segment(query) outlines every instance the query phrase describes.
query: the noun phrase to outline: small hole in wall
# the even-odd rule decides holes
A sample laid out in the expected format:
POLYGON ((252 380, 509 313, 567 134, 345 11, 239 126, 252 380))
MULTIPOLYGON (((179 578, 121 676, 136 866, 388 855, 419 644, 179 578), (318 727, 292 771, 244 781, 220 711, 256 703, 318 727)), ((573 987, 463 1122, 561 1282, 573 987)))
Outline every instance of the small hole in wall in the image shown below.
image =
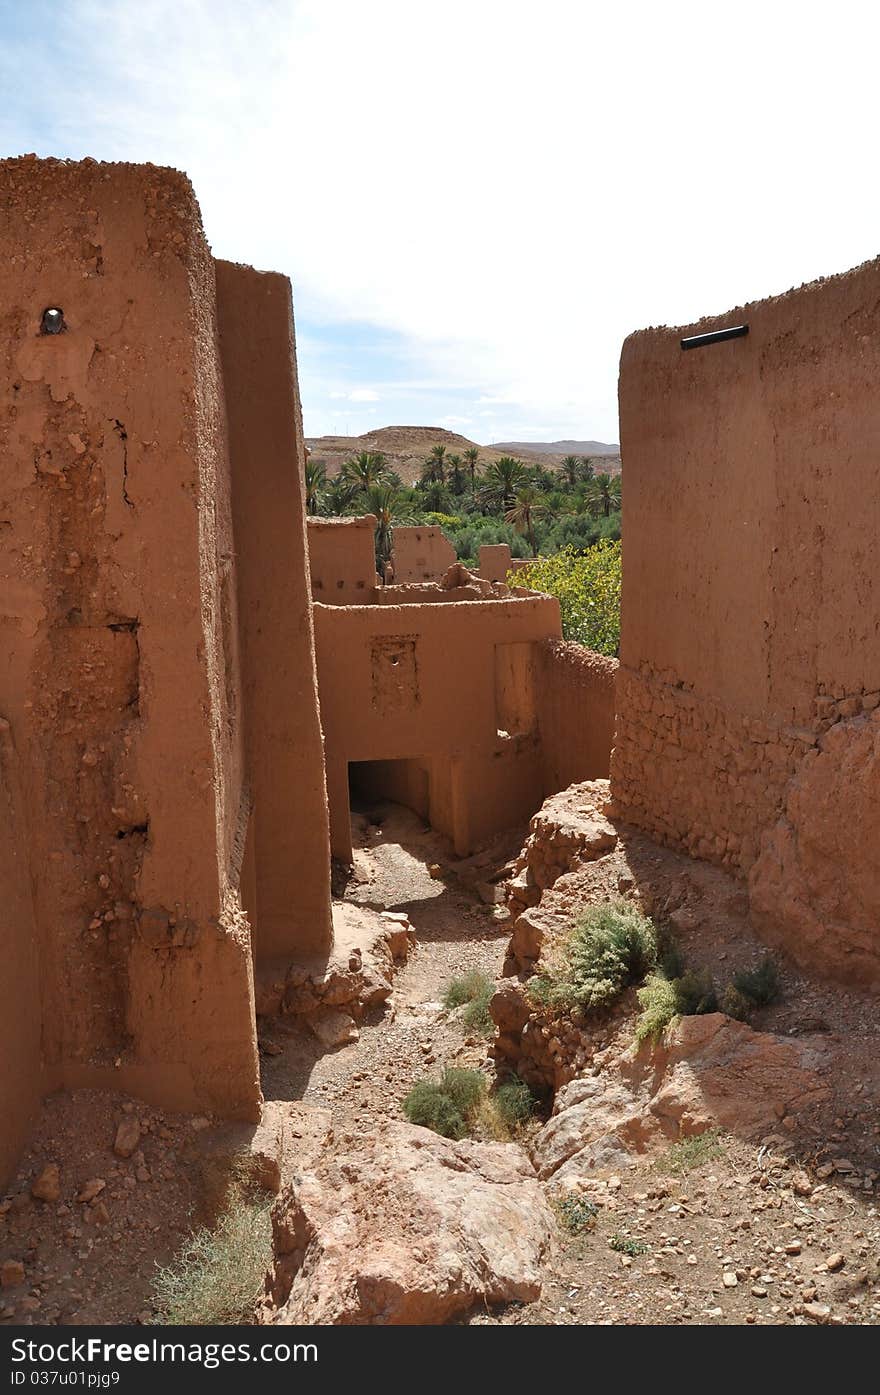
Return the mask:
POLYGON ((57 335, 66 329, 63 310, 57 307, 47 307, 42 314, 39 332, 43 335, 57 335))

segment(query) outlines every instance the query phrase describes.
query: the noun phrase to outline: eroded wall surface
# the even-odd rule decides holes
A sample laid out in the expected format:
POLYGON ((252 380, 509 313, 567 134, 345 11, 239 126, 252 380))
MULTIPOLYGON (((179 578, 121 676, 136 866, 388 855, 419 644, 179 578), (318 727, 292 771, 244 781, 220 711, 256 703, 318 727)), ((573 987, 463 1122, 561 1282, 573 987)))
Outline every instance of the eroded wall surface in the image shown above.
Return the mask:
MULTIPOLYGON (((222 386, 216 351, 215 274, 190 184, 180 173, 149 167, 24 159, 0 164, 0 244, 8 273, 0 281, 3 369, 0 385, 0 708, 5 808, 16 810, 0 834, 0 917, 29 1021, 41 1020, 42 1085, 113 1086, 171 1106, 254 1116, 259 1106, 249 933, 238 892, 245 814, 236 630, 234 561, 222 386), (62 333, 41 333, 49 307, 63 312, 62 333)), ((4 1069, 0 1092, 22 1089, 4 1069)))
POLYGON ((545 797, 582 781, 608 778, 615 723, 615 697, 618 662, 573 642, 547 640, 536 648, 538 722, 543 752, 545 797))
POLYGON ((871 262, 849 273, 681 330, 651 330, 631 336, 623 347, 620 378, 621 444, 625 464, 623 618, 613 789, 621 814, 656 837, 748 875, 753 908, 768 930, 802 959, 859 979, 878 978, 880 865, 865 849, 879 835, 877 709, 880 692, 880 577, 874 559, 880 512, 880 402, 876 388, 880 366, 880 262, 871 262), (748 336, 682 353, 680 336, 748 322, 748 336))
POLYGON ((456 562, 456 551, 439 527, 407 526, 398 526, 393 529, 393 549, 391 558, 395 583, 438 581, 445 571, 456 562))
POLYGON ((502 544, 482 545, 479 549, 478 574, 486 580, 497 582, 505 582, 508 575, 521 569, 529 564, 529 559, 514 559, 511 554, 510 545, 502 544))
POLYGON ((377 585, 374 538, 377 520, 372 514, 361 517, 325 518, 309 517, 307 521, 308 533, 308 549, 312 595, 316 602, 335 605, 362 605, 370 602, 377 585))
MULTIPOLYGON (((252 891, 244 894, 258 957, 318 953, 331 943, 329 826, 315 664, 304 503, 304 449, 296 371, 291 288, 286 277, 220 261, 216 264, 220 343, 228 421, 241 645, 242 692, 253 844, 252 891)), ((360 536, 364 529, 346 530, 346 536, 360 536)))

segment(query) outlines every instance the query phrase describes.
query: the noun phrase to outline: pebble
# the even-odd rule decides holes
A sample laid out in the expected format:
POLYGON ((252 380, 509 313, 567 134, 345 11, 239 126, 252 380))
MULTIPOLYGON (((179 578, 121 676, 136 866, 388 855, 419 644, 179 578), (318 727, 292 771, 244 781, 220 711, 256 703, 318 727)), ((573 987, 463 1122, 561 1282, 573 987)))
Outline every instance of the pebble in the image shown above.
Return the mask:
POLYGON ((141 1135, 141 1129, 140 1124, 136 1116, 129 1114, 118 1124, 113 1147, 114 1154, 121 1158, 128 1158, 136 1151, 141 1135))
POLYGON ((737 1287, 739 1282, 736 1273, 729 1271, 723 1273, 722 1279, 724 1287, 730 1289, 737 1287))
POLYGON ((838 1271, 844 1267, 845 1261, 845 1257, 842 1253, 836 1252, 829 1256, 826 1262, 826 1266, 828 1271, 833 1273, 838 1271))
POLYGON ((106 1187, 106 1181, 101 1178, 93 1178, 86 1182, 77 1195, 77 1201, 84 1203, 92 1202, 106 1187))
POLYGON ((0 1264, 0 1284, 3 1288, 15 1286, 24 1282, 25 1276, 25 1270, 22 1262, 14 1259, 9 1259, 0 1264))
POLYGON ((814 1321, 819 1323, 827 1321, 830 1316, 831 1310, 828 1305, 816 1302, 808 1302, 804 1304, 804 1314, 814 1321))
POLYGON ((60 1178, 60 1170, 58 1165, 54 1163, 49 1163, 42 1170, 31 1186, 31 1194, 34 1198, 47 1203, 53 1203, 58 1201, 61 1195, 60 1178))

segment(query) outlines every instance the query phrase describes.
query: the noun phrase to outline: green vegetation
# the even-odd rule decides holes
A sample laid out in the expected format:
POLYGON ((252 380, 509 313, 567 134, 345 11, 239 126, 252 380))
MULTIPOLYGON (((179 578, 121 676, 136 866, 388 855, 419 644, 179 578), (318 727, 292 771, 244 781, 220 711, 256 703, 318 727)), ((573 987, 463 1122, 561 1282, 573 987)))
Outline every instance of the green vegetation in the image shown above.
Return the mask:
POLYGON ((717 995, 710 975, 687 970, 672 978, 662 970, 649 975, 643 987, 638 990, 637 996, 642 1012, 636 1024, 635 1034, 637 1042, 658 1037, 675 1017, 696 1015, 717 1010, 717 995))
POLYGON ((494 1109, 509 1134, 515 1134, 533 1114, 536 1102, 533 1094, 527 1083, 517 1077, 513 1077, 498 1086, 491 1098, 494 1109))
POLYGON ((620 633, 621 546, 618 541, 599 540, 583 554, 568 545, 549 557, 541 557, 516 573, 513 579, 517 585, 550 593, 559 599, 564 636, 601 653, 616 657, 619 649, 620 633))
POLYGON ((529 993, 538 1002, 565 1008, 579 1006, 589 1012, 609 1007, 629 985, 642 979, 655 964, 657 953, 656 934, 652 922, 629 903, 621 901, 589 907, 575 924, 562 951, 558 967, 529 981, 529 993))
POLYGON ((720 1129, 712 1128, 700 1134, 682 1139, 671 1146, 654 1164, 656 1170, 669 1175, 682 1176, 703 1164, 719 1156, 722 1152, 722 1135, 720 1129))
POLYGON ((765 1006, 778 999, 781 992, 781 984, 778 968, 771 956, 766 956, 754 969, 737 972, 733 978, 733 988, 754 1008, 765 1006))
POLYGON ((452 980, 447 987, 443 998, 444 1006, 450 1011, 465 1005, 461 1020, 465 1029, 476 1031, 484 1035, 491 1035, 494 1027, 489 1011, 489 1003, 494 992, 494 984, 485 974, 478 970, 472 970, 460 978, 452 980))
POLYGON ((403 1103, 404 1112, 411 1123, 426 1127, 447 1138, 462 1139, 474 1124, 479 1107, 484 1100, 487 1092, 486 1080, 479 1071, 457 1068, 446 1068, 439 1082, 426 1080, 416 1081, 403 1103))
POLYGON ((422 465, 418 482, 410 488, 391 470, 382 452, 362 452, 344 463, 340 476, 327 480, 325 462, 311 457, 305 470, 308 513, 339 516, 371 512, 377 514, 377 566, 381 569, 393 549, 393 526, 418 523, 441 527, 463 564, 476 566, 480 545, 507 543, 514 558, 538 557, 534 567, 516 576, 516 583, 559 596, 565 636, 613 656, 619 647, 620 551, 620 477, 595 472, 589 459, 569 455, 558 470, 505 455, 479 469, 479 448, 470 447, 461 455, 449 454, 443 444, 434 446, 422 465))
POLYGON ((573 1235, 581 1234, 595 1228, 599 1208, 585 1198, 573 1195, 560 1198, 551 1196, 550 1200, 561 1227, 573 1235))
POLYGON ((517 1134, 533 1113, 536 1101, 526 1083, 514 1075, 489 1093, 486 1079, 480 1070, 446 1067, 439 1081, 422 1079, 415 1083, 403 1103, 404 1112, 411 1123, 429 1128, 445 1137, 457 1140, 470 1134, 506 1141, 517 1134))
POLYGON ((173 1325, 253 1324, 255 1309, 272 1256, 270 1209, 272 1198, 268 1194, 255 1196, 235 1188, 216 1226, 201 1228, 189 1238, 167 1266, 157 1267, 152 1293, 158 1323, 173 1325))
POLYGON ((641 1241, 615 1233, 609 1238, 609 1245, 612 1250, 634 1258, 644 1254, 648 1251, 648 1245, 641 1241))

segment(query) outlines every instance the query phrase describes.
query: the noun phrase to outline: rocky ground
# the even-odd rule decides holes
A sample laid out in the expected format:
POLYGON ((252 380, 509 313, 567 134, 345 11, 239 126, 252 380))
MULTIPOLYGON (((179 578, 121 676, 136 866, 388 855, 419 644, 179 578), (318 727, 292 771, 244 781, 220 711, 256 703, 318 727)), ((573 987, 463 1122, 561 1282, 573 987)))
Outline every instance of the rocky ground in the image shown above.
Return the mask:
MULTIPOLYGON (((749 1027, 702 1029, 723 1069, 708 1077, 686 1042, 652 1073, 627 1065, 636 1005, 633 996, 590 1036, 577 1076, 559 1092, 554 1117, 537 1115, 502 1156, 479 1152, 489 1144, 430 1145, 423 1175, 445 1179, 472 1175, 453 1223, 479 1193, 500 1217, 507 1197, 521 1194, 525 1273, 482 1288, 472 1278, 486 1258, 470 1256, 464 1270, 476 1303, 468 1313, 446 1308, 445 1319, 481 1324, 874 1323, 880 1314, 876 1067, 880 1022, 875 1000, 815 982, 784 964, 782 998, 749 1027), (788 1071, 790 1046, 807 1083, 795 1103, 771 1101, 769 1123, 730 1107, 758 1075, 741 1069, 739 1051, 753 1052, 788 1071), (674 1142, 663 1134, 663 1111, 697 1108, 719 1108, 723 1123, 699 1144, 674 1142), (570 1120, 588 1119, 576 1149, 563 1141, 570 1120), (548 1242, 545 1215, 554 1217, 548 1242)), ((473 968, 499 979, 508 951, 510 924, 493 904, 490 877, 518 853, 523 831, 461 863, 408 812, 387 805, 359 818, 355 876, 345 894, 356 903, 406 912, 418 945, 396 977, 391 1002, 368 1013, 351 1042, 326 1052, 302 1019, 286 1015, 264 1023, 264 1094, 280 1108, 294 1100, 329 1112, 333 1155, 297 1213, 318 1228, 335 1187, 365 1164, 380 1170, 412 1083, 451 1064, 475 1066, 494 1076, 489 1037, 464 1033, 459 1014, 443 1011, 442 994, 450 980, 473 968)), ((0 1309, 6 1322, 150 1321, 149 1293, 154 1263, 167 1260, 192 1226, 210 1214, 213 1197, 204 1148, 211 1121, 174 1118, 121 1099, 84 1093, 47 1100, 37 1133, 0 1213, 0 1309)), ((760 953, 735 884, 718 871, 626 837, 585 865, 552 876, 563 907, 638 886, 676 926, 692 963, 719 973, 760 953)), ((404 1229, 422 1217, 423 1237, 412 1242, 424 1269, 433 1263, 427 1237, 434 1198, 416 1197, 421 1168, 408 1162, 387 1195, 380 1180, 358 1216, 360 1242, 372 1218, 404 1229)), ((390 1260, 380 1278, 386 1289, 397 1280, 390 1260)), ((400 1134, 401 1158, 411 1156, 413 1140, 400 1134)), ((539 908, 553 925, 550 891, 539 908)))

